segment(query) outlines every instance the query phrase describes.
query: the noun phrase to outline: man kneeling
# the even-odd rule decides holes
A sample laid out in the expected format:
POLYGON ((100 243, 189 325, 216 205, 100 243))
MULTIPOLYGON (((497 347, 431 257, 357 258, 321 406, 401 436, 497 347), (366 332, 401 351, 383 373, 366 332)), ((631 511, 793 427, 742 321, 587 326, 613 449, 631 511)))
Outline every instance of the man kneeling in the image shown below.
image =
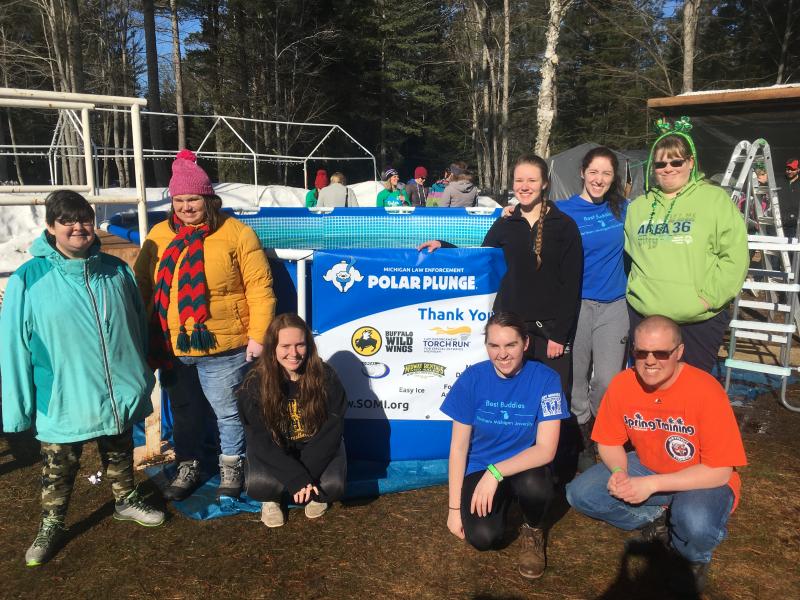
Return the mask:
POLYGON ((653 316, 642 321, 635 331, 633 354, 635 366, 622 372, 613 379, 601 403, 592 435, 602 461, 579 476, 567 486, 567 500, 576 510, 625 530, 642 529, 645 538, 671 543, 672 548, 690 563, 696 592, 702 590, 713 551, 724 537, 729 515, 738 503, 740 479, 734 467, 746 465, 746 459, 736 420, 724 390, 711 375, 680 361, 684 350, 679 326, 667 317, 653 316), (635 451, 626 453, 623 446, 629 440, 635 451))

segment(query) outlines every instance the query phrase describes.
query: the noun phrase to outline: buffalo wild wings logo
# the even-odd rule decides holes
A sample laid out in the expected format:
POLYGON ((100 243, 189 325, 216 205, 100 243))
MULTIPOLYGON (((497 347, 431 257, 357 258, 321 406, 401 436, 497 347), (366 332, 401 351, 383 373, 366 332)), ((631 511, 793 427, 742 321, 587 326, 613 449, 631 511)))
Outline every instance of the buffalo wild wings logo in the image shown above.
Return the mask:
POLYGON ((383 344, 382 336, 378 330, 370 326, 365 326, 357 328, 351 337, 351 344, 354 351, 361 356, 371 356, 377 353, 381 348, 383 344))

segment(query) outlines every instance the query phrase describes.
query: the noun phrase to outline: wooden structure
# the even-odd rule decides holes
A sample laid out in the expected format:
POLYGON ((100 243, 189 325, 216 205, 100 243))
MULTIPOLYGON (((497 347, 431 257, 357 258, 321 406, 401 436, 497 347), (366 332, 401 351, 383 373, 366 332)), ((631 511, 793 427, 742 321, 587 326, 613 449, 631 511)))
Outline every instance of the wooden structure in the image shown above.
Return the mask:
POLYGON ((692 134, 697 147, 701 167, 707 176, 723 173, 733 149, 740 140, 753 140, 764 138, 769 142, 775 167, 782 167, 786 160, 800 156, 800 83, 748 89, 695 92, 670 97, 652 98, 648 100, 649 123, 661 116, 675 118, 686 115, 690 117, 693 125, 692 134))

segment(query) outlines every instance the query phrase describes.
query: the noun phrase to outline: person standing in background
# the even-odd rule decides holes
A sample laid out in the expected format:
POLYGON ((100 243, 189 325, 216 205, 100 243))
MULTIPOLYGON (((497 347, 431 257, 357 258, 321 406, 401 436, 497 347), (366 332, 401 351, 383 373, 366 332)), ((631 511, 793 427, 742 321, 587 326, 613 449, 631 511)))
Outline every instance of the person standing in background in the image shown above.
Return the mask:
POLYGON ((444 169, 443 177, 432 184, 429 189, 426 205, 429 206, 437 207, 448 184, 451 176, 449 167, 444 169))
POLYGON ((318 207, 358 207, 358 204, 355 193, 346 186, 346 179, 343 173, 339 172, 334 172, 330 178, 330 184, 319 191, 318 207))
POLYGON ((415 168, 414 175, 414 179, 407 184, 406 191, 408 193, 412 206, 426 206, 429 188, 425 186, 425 181, 428 175, 427 169, 423 166, 419 166, 415 168))
POLYGON ((448 185, 443 192, 439 202, 439 207, 451 207, 455 208, 475 206, 477 202, 478 190, 474 183, 474 174, 468 170, 466 163, 462 161, 458 161, 451 164, 450 169, 451 174, 448 185))
POLYGON ((406 189, 399 187, 399 172, 395 169, 389 166, 382 174, 382 181, 384 189, 379 192, 376 199, 376 207, 386 207, 409 206, 411 205, 406 189))
POLYGON ((796 158, 790 158, 785 165, 785 172, 786 182, 779 190, 779 198, 784 234, 789 237, 794 237, 797 233, 798 216, 800 213, 800 159, 796 158))
POLYGON ((316 173, 314 187, 307 192, 305 200, 305 204, 307 208, 313 207, 317 206, 320 192, 322 189, 329 185, 329 181, 327 171, 324 169, 319 169, 316 173))

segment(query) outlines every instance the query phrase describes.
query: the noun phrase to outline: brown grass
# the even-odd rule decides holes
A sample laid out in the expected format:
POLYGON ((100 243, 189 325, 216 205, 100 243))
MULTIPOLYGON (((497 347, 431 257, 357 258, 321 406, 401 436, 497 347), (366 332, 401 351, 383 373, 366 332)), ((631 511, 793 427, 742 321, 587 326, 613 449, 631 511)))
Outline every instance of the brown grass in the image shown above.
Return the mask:
MULTIPOLYGON (((656 551, 628 557, 626 570, 622 570, 624 540, 632 536, 569 511, 552 527, 548 549, 549 567, 543 579, 527 583, 516 574, 517 540, 499 552, 478 553, 449 534, 445 526, 447 500, 444 486, 386 496, 333 509, 322 519, 308 522, 300 511, 292 510, 286 527, 268 531, 253 514, 199 523, 174 514, 165 526, 152 530, 113 520, 108 485, 91 486, 85 478, 100 465, 95 449, 87 446, 69 517, 70 540, 50 564, 34 569, 24 567, 23 554, 35 534, 38 516, 39 465, 13 459, 7 439, 0 441, 0 596, 11 598, 321 598, 458 598, 491 599, 542 598, 570 599, 599 598, 671 598, 664 585, 671 574, 669 561, 656 551)), ((713 560, 707 599, 800 598, 800 534, 797 527, 800 502, 800 416, 782 409, 772 397, 762 397, 747 408, 737 409, 751 465, 742 471, 744 499, 729 523, 729 538, 720 546, 713 560)))

